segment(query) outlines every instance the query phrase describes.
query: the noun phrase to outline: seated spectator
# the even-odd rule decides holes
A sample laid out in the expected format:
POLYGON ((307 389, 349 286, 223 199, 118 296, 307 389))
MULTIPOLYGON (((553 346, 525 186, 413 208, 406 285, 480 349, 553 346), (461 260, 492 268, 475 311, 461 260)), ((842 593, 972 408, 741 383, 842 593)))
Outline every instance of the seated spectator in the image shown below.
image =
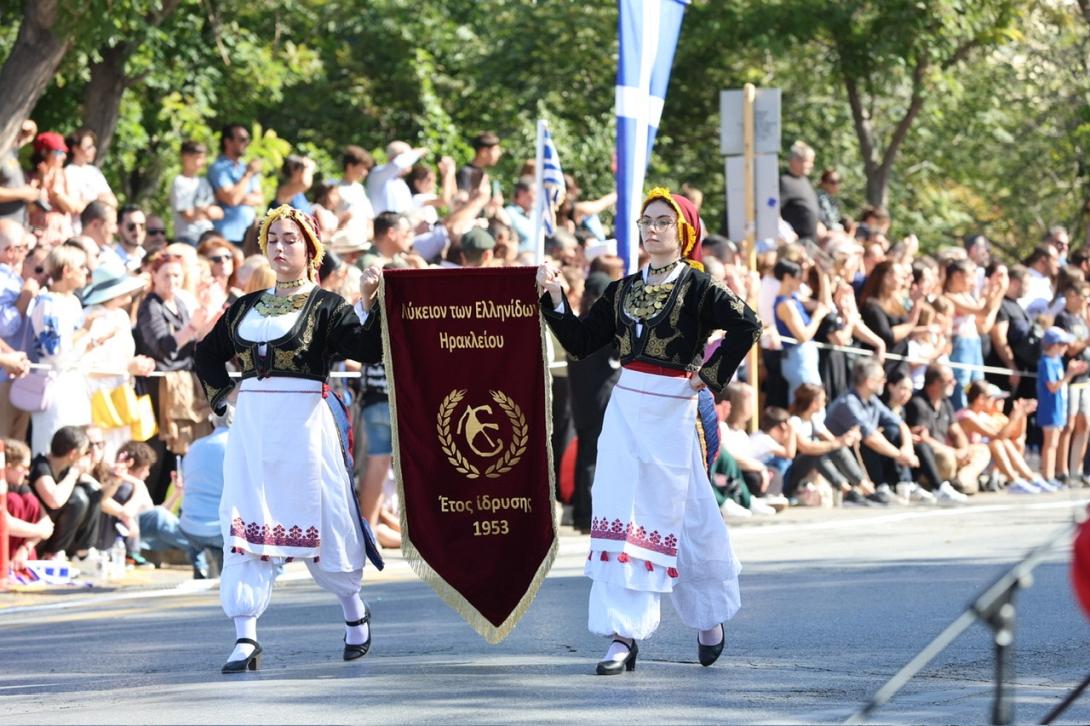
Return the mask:
POLYGON ((194 562, 194 579, 218 577, 222 567, 224 542, 220 523, 219 506, 223 488, 223 463, 234 410, 229 404, 222 417, 213 413, 212 420, 214 428, 212 433, 193 442, 183 460, 182 473, 185 489, 185 495, 182 512, 179 522, 182 532, 193 547, 204 550, 206 566, 203 570, 194 562))
POLYGON ((762 498, 766 493, 780 493, 770 491, 774 472, 756 458, 756 452, 745 429, 751 419, 755 403, 752 388, 746 384, 734 383, 727 386, 726 393, 731 405, 726 420, 726 425, 721 433, 721 448, 728 449, 740 469, 747 488, 752 495, 748 508, 755 514, 771 515, 776 513, 775 509, 762 498))
POLYGON ((1012 493, 1038 493, 1048 488, 1047 482, 1037 473, 1032 471, 1024 459, 1021 443, 1025 435, 1028 416, 1036 410, 1038 401, 1031 399, 1018 399, 1014 401, 1009 417, 1003 413, 1000 401, 1009 397, 1008 393, 985 381, 976 381, 967 389, 967 407, 957 412, 956 418, 972 443, 982 443, 987 445, 996 469, 1010 484, 1008 491, 1012 493))
POLYGON ((48 453, 39 455, 32 460, 29 475, 30 486, 54 524, 54 533, 38 547, 43 559, 51 559, 59 553, 82 555, 98 541, 99 512, 102 490, 94 481, 83 478, 90 468, 88 456, 90 449, 89 440, 84 428, 75 426, 63 426, 54 433, 48 453))
MULTIPOLYGON (((917 482, 926 482, 935 499, 940 503, 947 504, 961 503, 967 500, 967 496, 953 488, 951 484, 940 475, 933 445, 914 432, 912 433, 913 449, 919 460, 919 466, 914 468, 912 473, 917 482)), ((913 388, 910 376, 902 370, 896 370, 888 377, 885 401, 894 414, 907 422, 906 407, 913 399, 913 388)), ((886 432, 887 438, 894 438, 896 434, 886 432)))
MULTIPOLYGON (((43 510, 37 497, 33 494, 27 481, 30 459, 30 449, 21 441, 6 438, 0 451, 0 464, 5 472, 0 480, 0 491, 6 490, 6 513, 9 554, 12 567, 17 571, 23 568, 28 560, 37 559, 35 549, 39 543, 49 539, 54 531, 54 523, 43 510)), ((1 578, 7 573, 0 573, 1 578)))
POLYGON ((839 436, 833 436, 818 419, 825 409, 826 393, 822 386, 815 384, 802 384, 796 392, 796 398, 790 409, 791 417, 789 421, 795 432, 797 453, 785 477, 784 496, 795 497, 801 483, 815 471, 844 494, 844 502, 867 505, 866 496, 874 493, 874 485, 869 480, 857 461, 852 449, 862 439, 858 426, 850 428, 839 436))
POLYGON ((892 503, 893 499, 889 491, 890 485, 901 482, 912 482, 911 469, 919 466, 919 461, 913 449, 911 433, 902 419, 894 414, 877 396, 883 388, 886 376, 881 364, 874 357, 857 360, 852 369, 852 388, 832 402, 826 415, 825 426, 833 436, 841 436, 857 426, 862 434, 862 460, 870 478, 877 483, 876 490, 868 499, 883 504, 892 503))
POLYGON ((981 443, 972 443, 956 418, 950 398, 957 381, 948 367, 933 363, 925 372, 923 385, 905 405, 905 419, 911 429, 918 453, 924 447, 929 448, 934 457, 938 479, 927 481, 930 488, 942 490, 947 483, 965 495, 979 492, 979 478, 991 460, 987 446, 981 443))
POLYGON ((755 457, 768 468, 772 469, 779 482, 778 488, 782 490, 783 478, 796 454, 796 433, 789 423, 790 414, 785 409, 770 406, 763 409, 759 422, 759 430, 750 435, 750 444, 755 457))

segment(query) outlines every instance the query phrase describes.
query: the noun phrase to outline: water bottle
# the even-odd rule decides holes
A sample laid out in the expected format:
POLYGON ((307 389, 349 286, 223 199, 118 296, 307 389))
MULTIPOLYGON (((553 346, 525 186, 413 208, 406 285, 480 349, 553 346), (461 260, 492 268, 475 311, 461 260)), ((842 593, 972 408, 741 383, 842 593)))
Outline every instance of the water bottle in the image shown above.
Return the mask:
POLYGON ((110 579, 121 579, 125 576, 126 568, 126 556, 127 552, 124 540, 120 537, 117 537, 110 551, 110 579))
POLYGON ((93 578, 94 583, 100 586, 105 585, 108 580, 108 573, 106 568, 105 553, 99 552, 96 548, 92 547, 88 551, 85 560, 86 565, 89 567, 90 574, 93 578))

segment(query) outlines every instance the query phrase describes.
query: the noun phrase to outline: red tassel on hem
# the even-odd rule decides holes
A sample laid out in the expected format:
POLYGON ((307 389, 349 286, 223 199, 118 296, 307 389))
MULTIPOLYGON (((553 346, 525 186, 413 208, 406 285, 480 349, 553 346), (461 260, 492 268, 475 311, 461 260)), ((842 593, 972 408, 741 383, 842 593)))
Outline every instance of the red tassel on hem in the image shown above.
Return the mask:
POLYGON ((648 571, 653 571, 654 569, 653 563, 649 561, 645 561, 645 566, 648 571))
POLYGON ((627 563, 630 559, 627 553, 622 552, 618 557, 618 562, 623 563, 627 563))
POLYGON ((675 568, 668 568, 667 574, 672 578, 677 578, 679 574, 677 569, 675 568))
POLYGON ((600 556, 600 560, 603 561, 609 561, 609 557, 607 552, 606 551, 602 551, 600 556))

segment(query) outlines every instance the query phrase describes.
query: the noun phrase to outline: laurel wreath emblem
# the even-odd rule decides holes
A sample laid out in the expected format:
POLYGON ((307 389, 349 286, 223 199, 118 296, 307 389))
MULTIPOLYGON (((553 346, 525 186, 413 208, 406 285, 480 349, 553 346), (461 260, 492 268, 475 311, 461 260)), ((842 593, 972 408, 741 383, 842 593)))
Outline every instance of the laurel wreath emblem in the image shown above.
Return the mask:
POLYGON ((503 456, 486 469, 485 476, 489 478, 497 478, 509 472, 520 461, 526 450, 528 439, 528 426, 524 415, 517 403, 501 391, 493 390, 489 392, 493 399, 500 407, 508 417, 512 426, 511 441, 503 456))
MULTIPOLYGON (((498 478, 511 471, 519 462, 526 452, 528 441, 528 425, 522 410, 515 401, 501 391, 492 390, 489 395, 507 416, 512 426, 512 432, 510 442, 503 455, 484 471, 484 476, 491 478, 498 478)), ((475 479, 481 477, 481 471, 460 451, 451 432, 451 420, 458 405, 465 397, 467 389, 454 389, 442 400, 437 413, 437 433, 441 449, 454 469, 469 479, 475 479)))
POLYGON ((444 398, 439 407, 437 415, 437 431, 441 449, 455 470, 473 480, 481 475, 479 469, 466 459, 456 445, 450 431, 451 418, 457 405, 466 395, 466 389, 454 389, 444 398))

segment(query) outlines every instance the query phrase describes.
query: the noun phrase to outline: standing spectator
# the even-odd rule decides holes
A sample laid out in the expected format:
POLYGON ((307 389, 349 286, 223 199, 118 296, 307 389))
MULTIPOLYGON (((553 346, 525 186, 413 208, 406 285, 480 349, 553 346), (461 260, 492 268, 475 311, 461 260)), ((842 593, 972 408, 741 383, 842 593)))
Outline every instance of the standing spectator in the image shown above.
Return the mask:
POLYGON ((91 201, 98 201, 117 208, 118 201, 101 171, 94 163, 97 151, 96 147, 97 139, 95 132, 85 126, 73 133, 67 140, 71 155, 69 163, 65 168, 68 188, 75 206, 72 216, 72 225, 77 235, 81 229, 80 213, 91 201))
POLYGON ((802 141, 796 141, 790 148, 787 172, 780 177, 780 203, 781 217, 788 222, 800 239, 813 241, 817 240, 817 226, 820 214, 817 196, 808 178, 814 164, 815 153, 811 147, 802 141))
POLYGON ((828 168, 823 171, 817 193, 819 221, 830 231, 839 231, 843 229, 841 222, 842 215, 838 197, 841 183, 839 173, 834 168, 828 168))
POLYGON ((182 171, 173 179, 169 200, 173 218, 175 240, 195 246, 203 233, 212 230, 215 222, 221 220, 224 215, 223 209, 216 204, 215 194, 208 179, 203 176, 207 151, 205 145, 188 139, 181 146, 182 171))
POLYGON ((147 220, 147 235, 143 245, 146 255, 160 250, 171 243, 167 233, 166 223, 162 217, 153 213, 149 213, 146 218, 147 220))
POLYGON ((1067 423, 1068 384, 1077 377, 1088 372, 1088 363, 1083 360, 1071 359, 1064 366, 1063 357, 1074 341, 1074 337, 1062 329, 1054 326, 1046 329, 1042 342, 1041 356, 1037 368, 1037 424, 1042 428, 1041 473, 1046 483, 1054 490, 1063 486, 1056 480, 1057 460, 1060 436, 1067 423))
POLYGON ((457 188, 462 191, 471 192, 479 187, 487 175, 487 170, 497 164, 503 153, 499 137, 494 132, 484 132, 473 138, 471 142, 474 152, 474 157, 469 163, 459 168, 456 177, 457 188))
POLYGON ((42 199, 43 190, 36 186, 27 183, 18 155, 19 148, 31 142, 37 133, 37 125, 30 119, 24 121, 11 148, 0 156, 0 218, 12 220, 22 225, 28 222, 28 204, 33 204, 42 199))
POLYGON ((117 249, 115 238, 118 228, 118 213, 115 207, 100 201, 91 201, 84 208, 80 215, 83 237, 92 240, 97 247, 97 264, 114 267, 125 270, 126 266, 117 249))
POLYGON ((1060 269, 1059 258, 1055 247, 1045 244, 1037 246, 1024 263, 1027 270, 1022 286, 1022 295, 1018 301, 1031 318, 1046 310, 1054 298, 1053 282, 1060 269))
POLYGON ((219 509, 224 483, 223 466, 230 426, 233 421, 234 407, 228 404, 222 416, 213 413, 212 420, 214 428, 213 433, 194 441, 183 460, 182 477, 185 483, 185 494, 180 521, 181 530, 194 548, 203 549, 207 565, 203 572, 195 563, 194 579, 217 577, 222 569, 223 553, 223 539, 220 522, 219 509))
MULTIPOLYGON (((28 243, 34 239, 22 225, 11 219, 0 217, 0 336, 6 345, 26 361, 25 321, 29 303, 38 291, 38 283, 32 279, 24 281, 20 275, 21 268, 28 251, 28 243)), ((12 378, 6 374, 0 374, 0 437, 24 439, 30 419, 29 414, 13 406, 9 398, 12 378)))
POLYGON ((139 272, 146 253, 144 245, 147 238, 147 219, 144 212, 137 205, 127 204, 118 211, 118 222, 119 242, 114 248, 120 260, 129 272, 139 272))
MULTIPOLYGON (((872 358, 857 360, 852 369, 852 388, 829 405, 824 425, 833 436, 841 436, 857 426, 862 436, 864 465, 872 481, 884 484, 912 481, 911 469, 919 466, 919 460, 914 452, 911 432, 902 419, 894 414, 878 397, 884 386, 886 377, 881 364, 872 358), (895 436, 892 441, 888 436, 889 432, 895 436)), ((889 503, 892 499, 879 490, 868 498, 881 503, 889 503)))
POLYGON ((780 291, 774 301, 774 318, 777 331, 781 337, 794 338, 796 342, 783 341, 782 374, 788 385, 788 402, 793 401, 794 391, 803 383, 821 383, 819 368, 819 353, 813 338, 822 321, 830 313, 830 307, 820 300, 810 313, 806 310, 799 293, 802 282, 802 267, 789 260, 779 260, 774 269, 773 275, 780 283, 780 291))
POLYGON ((241 251, 218 235, 213 234, 205 239, 197 248, 198 255, 209 262, 212 281, 219 289, 228 304, 233 303, 242 293, 237 277, 237 272, 243 264, 243 259, 241 251))
MULTIPOLYGON (((1084 372, 1074 377, 1068 387, 1068 409, 1067 424, 1061 436, 1058 452, 1057 478, 1080 487, 1083 478, 1088 426, 1090 422, 1090 375, 1084 372)), ((1071 334, 1073 341, 1069 347, 1065 361, 1078 360, 1090 362, 1090 325, 1087 321, 1087 306, 1090 299, 1090 283, 1080 282, 1069 287, 1066 291, 1064 301, 1065 307, 1055 315, 1055 325, 1071 334)))
POLYGON ((518 247, 520 252, 534 251, 533 229, 531 221, 532 212, 536 199, 536 191, 533 178, 520 178, 515 184, 512 203, 504 208, 511 227, 518 237, 518 247))
MULTIPOLYGON (((923 307, 920 303, 922 295, 917 287, 908 288, 897 264, 890 260, 885 260, 874 266, 860 292, 860 314, 865 325, 885 342, 885 352, 901 356, 907 355, 910 336, 918 324, 923 307), (911 310, 906 310, 906 304, 911 304, 911 310)), ((899 368, 908 369, 907 365, 902 361, 893 359, 885 362, 887 373, 899 368)))
POLYGON ((223 209, 223 218, 213 221, 215 230, 232 243, 241 246, 247 231, 254 221, 257 208, 264 206, 264 196, 261 190, 260 172, 263 164, 259 158, 243 164, 242 158, 250 142, 249 132, 241 124, 228 124, 222 129, 220 145, 221 154, 209 169, 208 180, 215 194, 216 200, 223 209))
POLYGON ((46 410, 32 413, 32 452, 41 453, 48 450, 54 432, 62 426, 84 426, 91 423, 90 395, 87 388, 85 375, 80 369, 81 359, 95 342, 89 333, 95 318, 84 315, 81 303, 76 293, 88 284, 87 254, 78 247, 62 245, 52 249, 45 260, 50 282, 47 289, 35 298, 29 312, 29 333, 32 340, 32 359, 38 363, 50 366, 52 370, 46 410))
POLYGON ((68 554, 83 554, 98 541, 99 513, 102 490, 82 476, 89 470, 89 440, 83 428, 76 426, 61 426, 51 437, 46 453, 39 454, 31 462, 29 477, 31 488, 54 523, 53 535, 39 546, 39 551, 45 560, 62 551, 68 554))
MULTIPOLYGON (((1032 398, 1035 394, 1035 378, 1023 377, 1019 371, 1035 371, 1039 348, 1039 340, 1032 340, 1033 323, 1018 301, 1022 294, 1023 284, 1028 269, 1021 265, 1014 265, 1007 270, 1008 288, 1000 304, 990 335, 992 344, 986 365, 1011 369, 1011 374, 987 374, 986 378, 994 384, 1013 393, 1015 398, 1032 398)), ((986 270, 987 277, 992 277, 1001 265, 993 262, 986 270)))
POLYGON ((364 242, 370 241, 373 235, 372 224, 375 215, 375 211, 362 183, 368 176, 375 163, 371 154, 359 146, 349 145, 342 151, 342 177, 338 184, 340 203, 336 210, 338 214, 349 214, 348 219, 345 225, 354 239, 364 242))
POLYGON ((949 361, 964 364, 953 369, 957 383, 951 400, 956 411, 966 405, 965 392, 970 382, 985 378, 982 369, 984 359, 981 334, 989 334, 1008 285, 1005 269, 997 269, 987 283, 983 300, 976 299, 973 294, 973 263, 968 260, 954 260, 947 265, 943 291, 944 297, 954 308, 952 347, 949 361))
POLYGON ((317 222, 321 241, 328 246, 334 235, 349 221, 350 215, 346 212, 338 214, 336 210, 341 206, 340 190, 338 186, 327 182, 320 183, 315 191, 312 209, 312 214, 317 222))
POLYGON ((373 210, 376 215, 386 211, 405 213, 412 209, 412 193, 404 178, 412 168, 429 150, 422 148, 412 148, 404 141, 393 141, 386 147, 387 163, 373 169, 367 178, 367 195, 373 206, 373 210))
POLYGON ((312 205, 307 199, 305 194, 311 187, 313 183, 314 162, 307 157, 293 154, 286 157, 281 168, 278 188, 269 208, 273 209, 285 204, 308 214, 312 213, 312 205))
POLYGON ((374 238, 370 255, 365 255, 363 259, 363 266, 369 266, 375 264, 382 266, 394 261, 402 260, 411 251, 412 237, 410 226, 406 217, 402 214, 386 211, 378 214, 374 221, 374 238))
POLYGON ((1067 264, 1067 258, 1070 242, 1070 237, 1066 228, 1061 225, 1055 225, 1049 228, 1049 232, 1044 238, 1043 243, 1051 246, 1056 249, 1059 261, 1061 266, 1067 264))
POLYGON ((64 163, 69 149, 58 132, 48 131, 39 134, 34 143, 34 151, 31 157, 32 168, 31 181, 42 190, 44 198, 30 208, 29 222, 39 236, 40 242, 47 247, 60 244, 73 235, 72 214, 78 210, 78 205, 69 190, 64 170, 64 163))

